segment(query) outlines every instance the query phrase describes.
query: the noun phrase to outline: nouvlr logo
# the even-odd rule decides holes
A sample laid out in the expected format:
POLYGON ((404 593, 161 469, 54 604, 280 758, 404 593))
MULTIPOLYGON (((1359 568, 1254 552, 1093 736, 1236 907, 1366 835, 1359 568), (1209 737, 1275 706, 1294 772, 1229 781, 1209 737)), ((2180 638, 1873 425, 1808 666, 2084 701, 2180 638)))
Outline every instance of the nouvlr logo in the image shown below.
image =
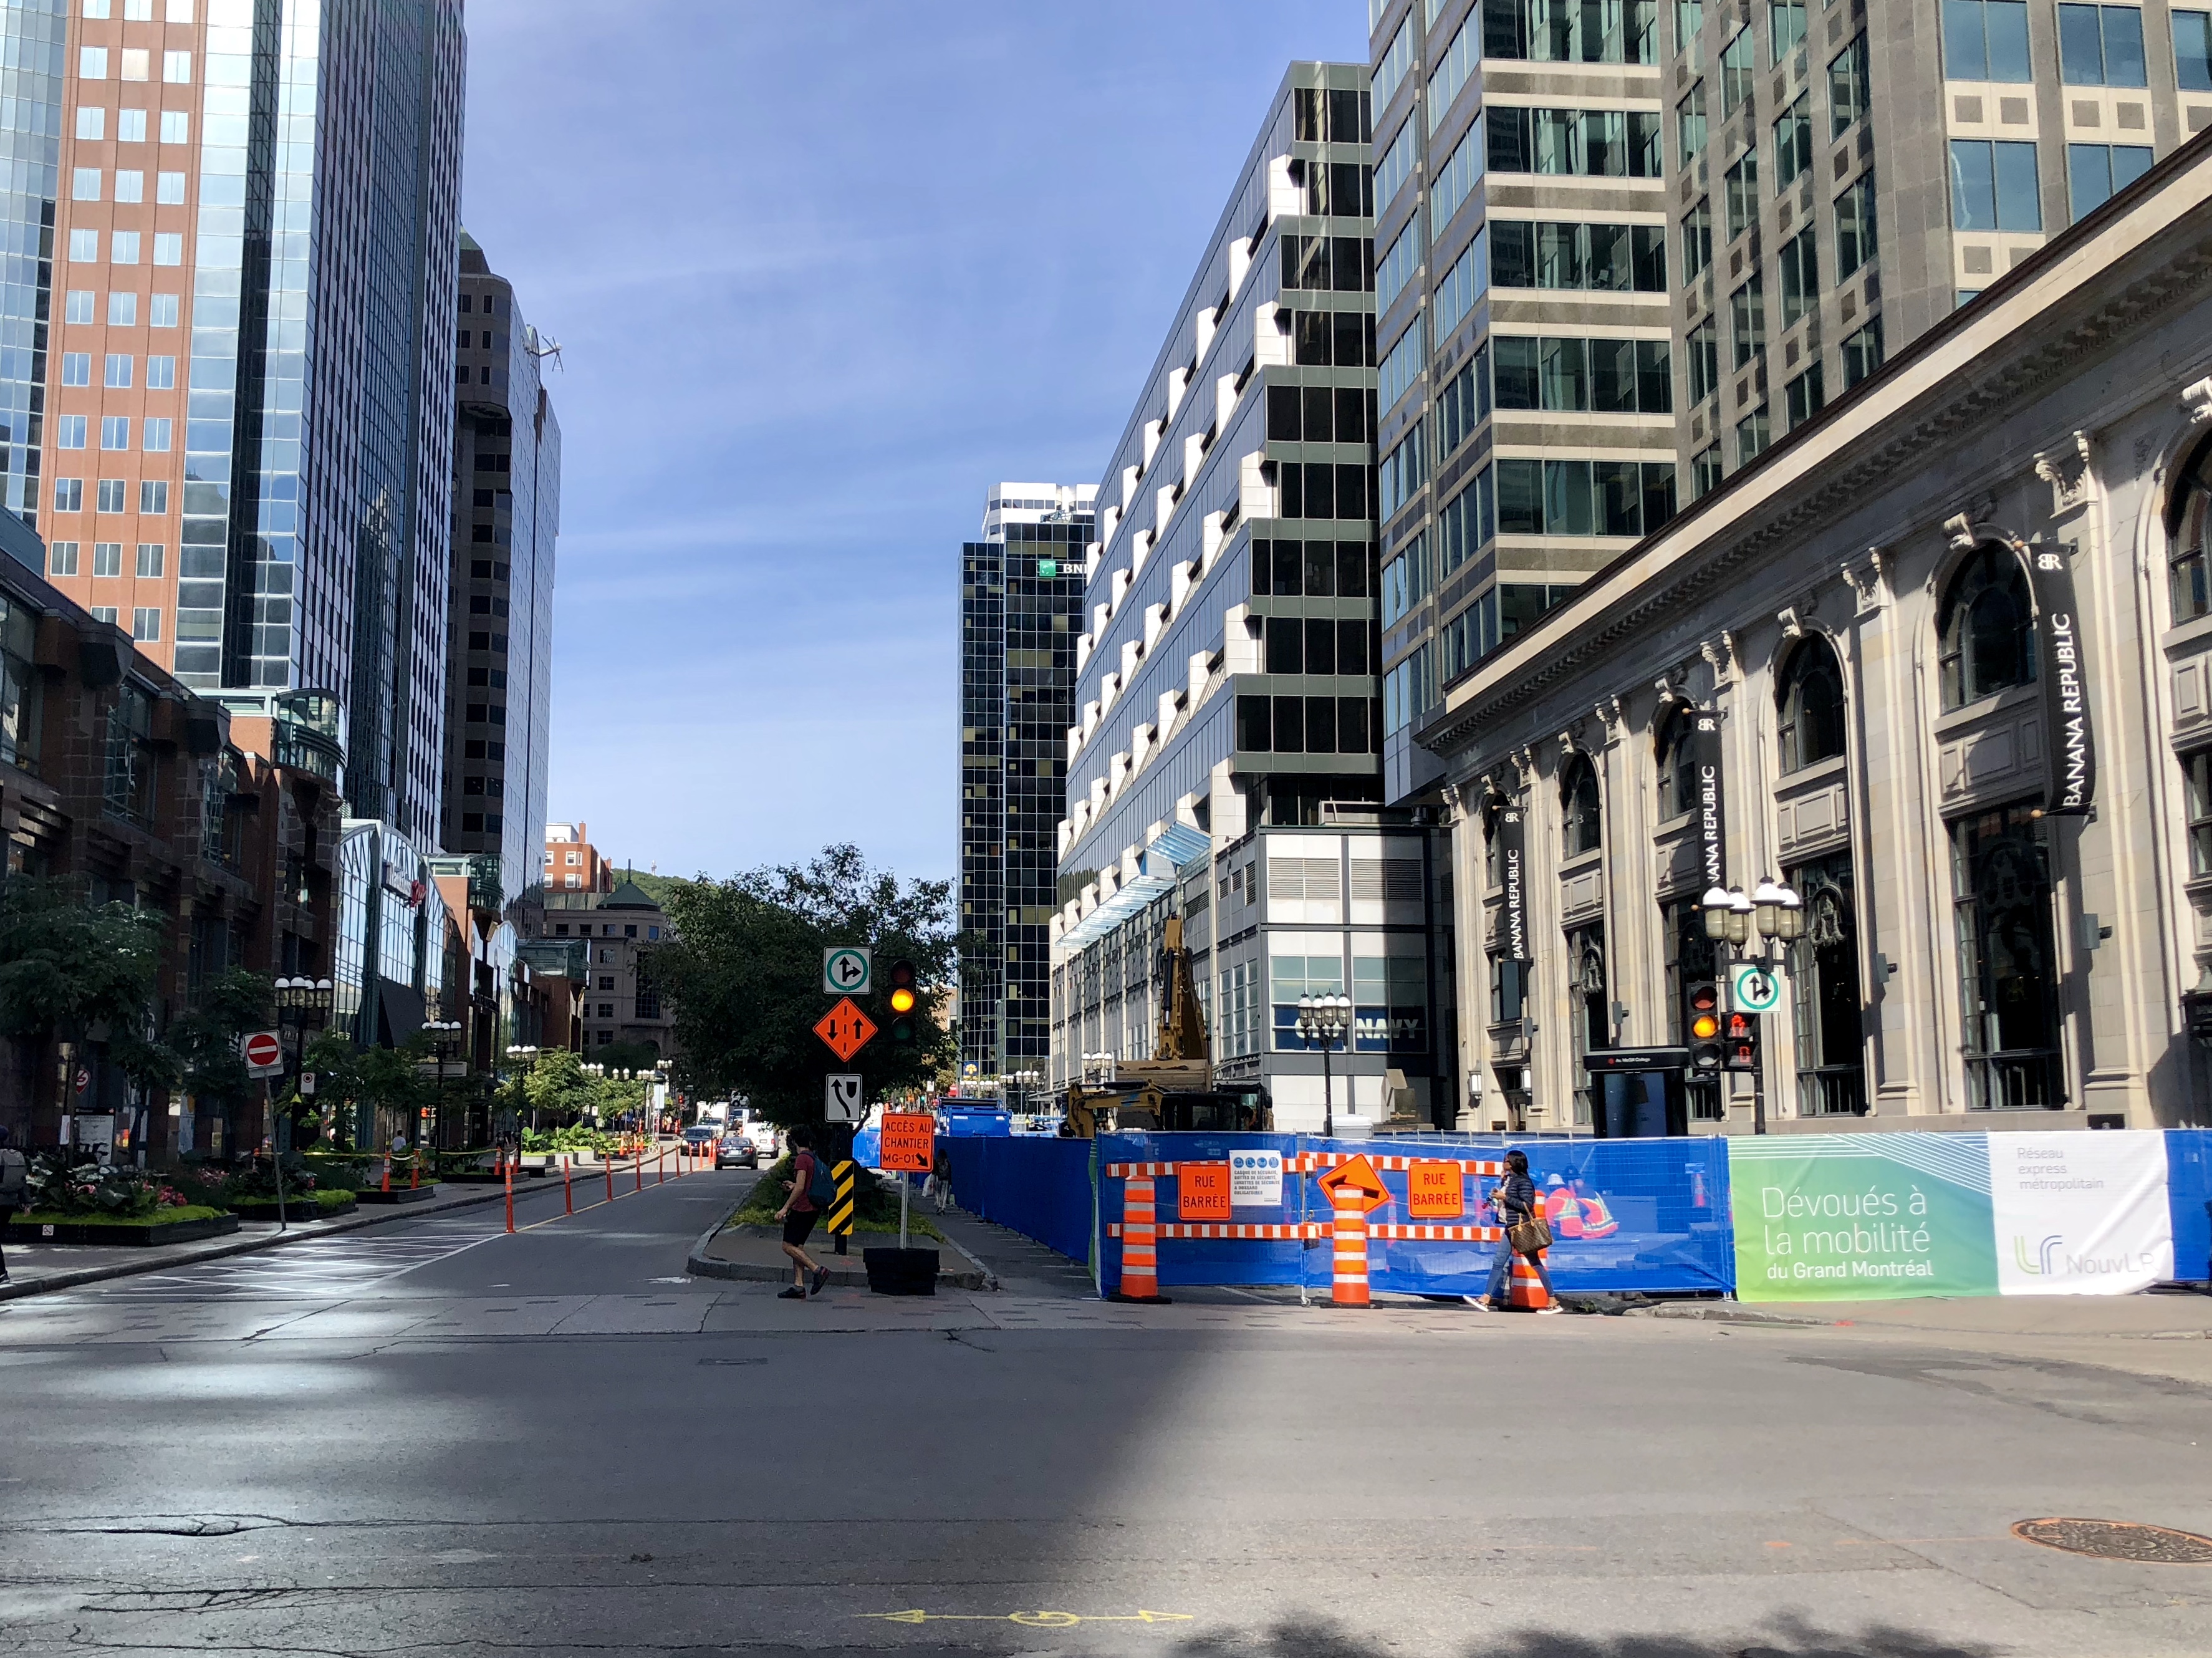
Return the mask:
POLYGON ((2022 1272, 2038 1276, 2052 1275, 2052 1256, 2063 1242, 2061 1235, 2052 1235, 2045 1238, 2037 1248, 2035 1260, 2030 1261, 2028 1241, 2022 1235, 2014 1235, 2015 1264, 2022 1272))

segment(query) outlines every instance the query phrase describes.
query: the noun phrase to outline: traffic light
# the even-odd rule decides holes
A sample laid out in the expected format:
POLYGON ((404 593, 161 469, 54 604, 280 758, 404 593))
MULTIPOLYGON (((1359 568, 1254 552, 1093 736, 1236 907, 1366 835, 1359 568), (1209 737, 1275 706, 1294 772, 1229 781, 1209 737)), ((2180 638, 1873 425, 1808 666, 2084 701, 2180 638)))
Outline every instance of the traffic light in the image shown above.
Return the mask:
POLYGON ((891 963, 887 974, 890 1038, 894 1046, 911 1048, 917 1042, 916 1011, 918 1004, 916 969, 911 960, 901 959, 891 963))
POLYGON ((1722 1045, 1723 1068, 1732 1072, 1756 1072, 1759 1063, 1758 1015, 1732 1011, 1724 1015, 1722 1045))
POLYGON ((1721 1010, 1719 986, 1714 981, 1693 981, 1687 988, 1687 1033, 1691 1072, 1693 1076, 1715 1074, 1723 1067, 1724 1048, 1723 1039, 1723 1016, 1721 1010))

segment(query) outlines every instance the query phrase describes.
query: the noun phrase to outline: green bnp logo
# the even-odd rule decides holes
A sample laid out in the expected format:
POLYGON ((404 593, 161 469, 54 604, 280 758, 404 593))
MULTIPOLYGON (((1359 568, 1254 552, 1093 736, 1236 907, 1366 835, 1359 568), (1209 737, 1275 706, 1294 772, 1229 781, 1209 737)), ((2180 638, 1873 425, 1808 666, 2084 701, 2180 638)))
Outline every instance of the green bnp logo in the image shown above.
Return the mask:
POLYGON ((2053 1275, 2053 1257, 2063 1241, 2060 1234, 2046 1236, 2033 1250, 2033 1259, 2031 1259, 2031 1246, 2024 1236, 2015 1234, 2013 1240, 2016 1266, 2024 1273, 2039 1276, 2053 1275))

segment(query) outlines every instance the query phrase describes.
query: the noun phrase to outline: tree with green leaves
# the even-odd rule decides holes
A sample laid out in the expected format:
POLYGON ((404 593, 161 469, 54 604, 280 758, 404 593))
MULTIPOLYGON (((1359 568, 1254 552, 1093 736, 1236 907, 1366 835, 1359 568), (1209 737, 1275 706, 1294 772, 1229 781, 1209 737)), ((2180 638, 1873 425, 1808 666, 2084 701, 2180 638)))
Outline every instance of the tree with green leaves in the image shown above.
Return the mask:
MULTIPOLYGON (((856 1069, 865 1077, 871 1098, 936 1084, 952 1061, 954 1045, 937 1017, 957 958, 951 882, 907 880, 871 867, 855 846, 830 846, 807 864, 766 866, 731 878, 671 884, 665 901, 676 937, 647 951, 651 973, 675 1008, 681 1079, 694 1093, 741 1095, 774 1122, 790 1124, 822 1119, 826 1075, 856 1069), (836 1000, 820 987, 823 949, 838 944, 870 945, 879 975, 896 958, 913 961, 920 983, 914 1045, 896 1046, 880 1034, 848 1064, 839 1060, 812 1029, 836 1000)), ((868 1011, 880 1028, 890 1024, 879 993, 868 1011)))
POLYGON ((251 1075, 240 1052, 239 1040, 245 1032, 266 1026, 273 993, 270 975, 231 968, 203 986, 192 1008, 173 1020, 165 1040, 175 1060, 177 1078, 184 1090, 197 1100, 228 1107, 240 1105, 257 1094, 261 1084, 251 1075))
POLYGON ((152 1034, 152 1009, 167 920, 160 912, 114 902, 92 904, 81 881, 15 876, 0 879, 0 1032, 37 1049, 53 1041, 81 1046, 102 1031, 110 1059, 141 1087, 165 1087, 175 1075, 175 1060, 152 1034))

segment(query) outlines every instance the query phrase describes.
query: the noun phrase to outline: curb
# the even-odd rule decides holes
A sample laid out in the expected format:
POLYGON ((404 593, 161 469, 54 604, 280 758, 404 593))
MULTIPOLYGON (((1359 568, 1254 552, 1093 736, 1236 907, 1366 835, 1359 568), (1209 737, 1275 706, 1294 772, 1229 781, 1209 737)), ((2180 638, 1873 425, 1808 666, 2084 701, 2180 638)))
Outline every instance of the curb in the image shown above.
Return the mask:
POLYGON ((0 1303, 134 1275, 191 1266, 316 1238, 327 1237, 402 1220, 418 1220, 458 1210, 503 1201, 507 1194, 503 1187, 477 1195, 471 1195, 427 1210, 409 1205, 380 1206, 343 1218, 314 1230, 283 1231, 196 1252, 187 1257, 114 1263, 61 1272, 33 1282, 0 1284, 0 1303))
MULTIPOLYGON (((726 1218, 703 1232, 688 1251, 685 1271, 690 1276, 741 1281, 782 1282, 790 1277, 787 1268, 711 1259, 703 1253, 726 1224, 726 1218)), ((976 1291, 996 1287, 993 1276, 972 1254, 955 1243, 952 1247, 975 1266, 976 1271, 953 1272, 940 1269, 937 1280, 939 1287, 976 1291)), ((829 1285, 867 1288, 868 1281, 864 1266, 857 1267, 829 1265, 839 1258, 831 1255, 823 1264, 830 1266, 829 1285)))

